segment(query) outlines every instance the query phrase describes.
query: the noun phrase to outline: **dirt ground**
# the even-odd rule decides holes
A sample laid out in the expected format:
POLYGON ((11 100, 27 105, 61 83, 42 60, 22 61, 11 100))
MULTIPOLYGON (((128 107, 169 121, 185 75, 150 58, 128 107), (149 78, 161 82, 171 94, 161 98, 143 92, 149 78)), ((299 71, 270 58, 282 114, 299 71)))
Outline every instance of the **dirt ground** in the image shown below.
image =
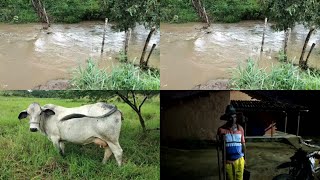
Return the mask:
POLYGON ((55 80, 51 80, 47 82, 44 84, 39 85, 33 88, 33 90, 66 90, 71 87, 70 86, 69 80, 63 79, 59 79, 55 80))
MULTIPOLYGON (((217 152, 215 147, 204 149, 191 150, 175 149, 165 147, 161 147, 161 172, 163 177, 167 176, 171 178, 198 179, 211 180, 219 179, 218 169, 217 152)), ((283 169, 279 170, 275 168, 282 163, 289 161, 289 159, 295 152, 296 148, 292 145, 280 142, 246 142, 247 152, 247 160, 246 162, 247 168, 251 173, 250 179, 257 180, 255 179, 264 180, 271 180, 275 176, 282 173, 287 173, 289 169, 283 169)))
POLYGON ((200 84, 196 86, 193 88, 191 89, 194 90, 227 90, 229 89, 228 82, 229 84, 229 80, 227 79, 220 79, 216 80, 211 80, 204 84, 200 84))

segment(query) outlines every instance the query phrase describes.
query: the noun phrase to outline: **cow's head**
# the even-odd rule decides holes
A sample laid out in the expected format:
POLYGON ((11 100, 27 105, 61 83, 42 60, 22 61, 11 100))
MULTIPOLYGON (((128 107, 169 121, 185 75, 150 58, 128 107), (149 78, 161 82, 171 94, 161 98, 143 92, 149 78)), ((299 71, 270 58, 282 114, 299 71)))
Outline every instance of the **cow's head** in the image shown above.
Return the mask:
POLYGON ((29 120, 30 126, 30 130, 31 132, 35 132, 39 130, 40 128, 40 121, 41 119, 45 119, 47 116, 54 115, 55 113, 53 110, 49 109, 42 109, 38 103, 31 103, 28 108, 20 113, 18 117, 20 120, 25 118, 29 116, 30 122, 29 120))

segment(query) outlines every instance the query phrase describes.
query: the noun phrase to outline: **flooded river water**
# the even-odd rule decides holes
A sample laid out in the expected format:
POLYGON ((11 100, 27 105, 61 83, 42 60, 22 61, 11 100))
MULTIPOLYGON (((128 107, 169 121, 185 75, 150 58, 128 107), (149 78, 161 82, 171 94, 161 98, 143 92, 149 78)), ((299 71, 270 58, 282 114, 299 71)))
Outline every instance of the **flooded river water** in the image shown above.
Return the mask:
MULTIPOLYGON (((205 30, 198 30, 204 25, 200 23, 172 24, 161 23, 161 89, 191 89, 197 85, 206 83, 210 80, 223 79, 227 79, 231 77, 232 69, 237 67, 239 63, 244 62, 250 57, 257 59, 260 57, 260 52, 264 23, 261 21, 243 21, 243 22, 231 24, 212 24, 211 27, 205 30)), ((278 61, 274 58, 278 56, 278 52, 283 46, 284 32, 275 32, 268 26, 265 38, 264 52, 260 61, 263 67, 267 67, 278 61)), ((294 58, 299 59, 304 41, 308 32, 302 25, 298 25, 291 31, 288 44, 288 53, 289 59, 294 58)), ((311 37, 307 51, 313 42, 317 44, 309 59, 311 66, 320 68, 320 50, 318 45, 320 42, 320 33, 317 32, 311 37)))
MULTIPOLYGON (((42 30, 42 24, 0 24, 0 89, 30 89, 38 85, 54 79, 68 79, 71 77, 70 73, 79 65, 83 65, 90 56, 97 60, 102 59, 98 62, 104 68, 109 67, 119 62, 114 58, 118 56, 118 52, 123 49, 123 44, 125 36, 124 32, 113 31, 109 25, 107 29, 106 39, 103 57, 101 59, 100 54, 103 31, 104 26, 103 22, 83 22, 78 24, 53 24, 49 30, 42 30)), ((132 31, 132 35, 129 42, 129 55, 130 59, 137 57, 137 63, 141 54, 144 44, 149 32, 142 26, 138 26, 132 31)), ((154 42, 157 46, 150 58, 150 65, 156 67, 160 67, 160 55, 159 51, 160 35, 158 31, 152 38, 149 45, 149 50, 154 42)))

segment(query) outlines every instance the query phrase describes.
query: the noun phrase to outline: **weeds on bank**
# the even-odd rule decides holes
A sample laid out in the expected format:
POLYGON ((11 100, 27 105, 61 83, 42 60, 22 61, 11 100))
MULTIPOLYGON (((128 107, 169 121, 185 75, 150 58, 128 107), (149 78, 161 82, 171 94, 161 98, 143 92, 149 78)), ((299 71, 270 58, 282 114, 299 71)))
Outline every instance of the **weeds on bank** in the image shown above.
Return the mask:
POLYGON ((251 89, 274 90, 300 90, 304 89, 309 90, 320 89, 320 73, 316 71, 306 70, 308 71, 303 71, 297 66, 292 63, 282 63, 278 65, 273 65, 270 72, 258 67, 257 62, 252 59, 248 59, 247 63, 243 68, 240 64, 237 69, 233 72, 233 76, 230 83, 233 89, 251 89))
POLYGON ((160 73, 151 71, 144 71, 130 63, 121 64, 113 67, 112 71, 109 73, 103 69, 99 69, 97 63, 90 59, 87 62, 86 67, 79 67, 74 71, 73 76, 71 82, 75 90, 76 89, 101 90, 159 90, 160 86, 160 73))

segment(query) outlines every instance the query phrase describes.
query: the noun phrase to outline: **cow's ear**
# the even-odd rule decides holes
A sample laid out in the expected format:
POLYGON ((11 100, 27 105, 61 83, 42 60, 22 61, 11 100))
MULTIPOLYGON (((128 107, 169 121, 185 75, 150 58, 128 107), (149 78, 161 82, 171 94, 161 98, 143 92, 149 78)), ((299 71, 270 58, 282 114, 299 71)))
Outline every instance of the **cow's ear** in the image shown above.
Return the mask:
POLYGON ((19 120, 26 118, 28 115, 28 114, 26 110, 21 112, 20 111, 19 117, 18 115, 19 120))
POLYGON ((55 115, 55 112, 53 110, 49 109, 45 109, 41 112, 44 113, 45 113, 46 116, 55 115))

